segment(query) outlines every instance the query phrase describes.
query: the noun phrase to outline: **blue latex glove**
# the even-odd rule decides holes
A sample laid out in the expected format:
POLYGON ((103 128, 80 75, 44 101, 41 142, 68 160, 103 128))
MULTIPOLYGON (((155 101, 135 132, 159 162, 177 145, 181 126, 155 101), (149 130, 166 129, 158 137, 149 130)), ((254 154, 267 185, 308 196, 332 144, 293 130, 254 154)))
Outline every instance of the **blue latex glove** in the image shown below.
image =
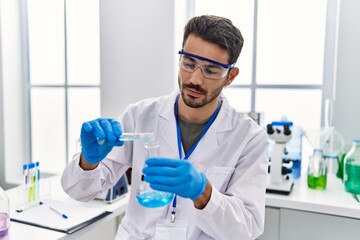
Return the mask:
POLYGON ((83 123, 81 130, 81 137, 82 153, 85 160, 91 164, 95 164, 99 162, 104 159, 114 146, 121 146, 125 143, 118 138, 122 135, 122 131, 120 123, 115 120, 108 118, 98 118, 98 119, 91 121, 83 123))
POLYGON ((144 167, 143 172, 145 176, 144 180, 149 183, 151 188, 161 191, 170 192, 185 198, 189 198, 194 200, 201 196, 205 189, 206 185, 206 178, 204 174, 199 172, 189 161, 180 159, 154 158, 150 158, 145 162, 147 166, 144 167))

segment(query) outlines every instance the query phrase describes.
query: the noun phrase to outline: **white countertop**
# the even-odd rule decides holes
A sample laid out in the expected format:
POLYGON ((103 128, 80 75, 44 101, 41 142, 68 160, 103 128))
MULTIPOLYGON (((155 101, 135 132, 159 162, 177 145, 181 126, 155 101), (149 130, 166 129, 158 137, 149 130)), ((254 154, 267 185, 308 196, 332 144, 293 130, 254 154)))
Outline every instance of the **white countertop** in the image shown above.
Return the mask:
MULTIPOLYGON (((104 221, 115 218, 126 211, 127 204, 129 197, 129 193, 126 194, 117 201, 110 204, 106 203, 101 200, 93 200, 85 203, 76 201, 67 195, 62 189, 60 182, 60 176, 56 176, 43 180, 51 184, 50 186, 51 190, 50 197, 55 200, 64 202, 68 203, 72 203, 75 205, 82 205, 87 207, 102 208, 103 210, 112 212, 113 213, 84 228, 72 234, 68 234, 20 223, 11 221, 10 226, 10 233, 11 239, 28 239, 30 233, 31 235, 31 239, 43 240, 68 239, 76 239, 86 233, 90 230, 94 228, 99 224, 104 221)), ((16 209, 17 197, 18 197, 17 193, 18 189, 14 188, 6 191, 7 194, 10 200, 10 206, 12 209, 16 209)))
MULTIPOLYGON (((296 180, 292 192, 288 195, 266 194, 266 206, 271 207, 282 208, 320 213, 360 219, 360 203, 356 202, 352 195, 344 190, 342 182, 333 175, 329 174, 328 178, 327 189, 323 191, 309 189, 307 186, 306 178, 302 176, 302 179, 296 180)), ((95 228, 102 222, 116 217, 125 211, 129 197, 129 193, 118 201, 111 204, 104 203, 103 201, 95 200, 85 203, 77 202, 64 193, 60 185, 60 177, 53 177, 51 180, 51 195, 54 199, 71 203, 84 205, 88 207, 100 207, 107 211, 111 211, 114 213, 72 234, 67 234, 15 222, 11 222, 10 233, 11 239, 26 239, 30 232, 33 239, 41 240, 64 239, 76 239, 84 234, 88 231, 95 228)), ((10 203, 13 207, 17 197, 17 188, 6 191, 10 199, 10 203)))
POLYGON ((266 194, 266 207, 272 207, 285 208, 289 209, 335 215, 340 216, 360 219, 360 203, 358 203, 350 193, 346 192, 341 180, 332 174, 328 174, 326 190, 315 190, 308 188, 306 176, 302 175, 300 179, 296 180, 292 192, 288 195, 266 194))

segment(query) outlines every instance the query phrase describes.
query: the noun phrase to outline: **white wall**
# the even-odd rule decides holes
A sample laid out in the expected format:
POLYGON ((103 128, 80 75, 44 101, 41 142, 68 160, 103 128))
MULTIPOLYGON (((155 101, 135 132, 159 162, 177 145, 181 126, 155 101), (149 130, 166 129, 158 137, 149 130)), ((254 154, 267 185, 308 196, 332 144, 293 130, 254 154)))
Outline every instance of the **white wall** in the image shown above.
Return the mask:
POLYGON ((22 7, 20 0, 13 0, 11 1, 1 1, 1 10, 0 8, 1 23, 0 27, 1 31, 1 54, 2 59, 7 59, 7 61, 2 60, 2 85, 3 95, 1 101, 4 113, 3 117, 4 143, 4 151, 3 153, 4 159, 0 159, 0 167, 4 166, 4 174, 1 170, 0 182, 5 186, 4 178, 9 183, 19 183, 18 181, 22 175, 22 164, 29 160, 29 150, 26 146, 27 138, 28 134, 25 127, 26 117, 25 107, 27 99, 24 85, 26 70, 24 62, 24 54, 22 46, 26 40, 20 32, 22 19, 20 15, 20 10, 22 7))
POLYGON ((334 123, 335 127, 345 138, 347 145, 351 143, 352 139, 360 139, 360 67, 360 0, 341 0, 340 15, 338 47, 338 59, 337 72, 335 105, 334 114, 334 123))
MULTIPOLYGON (((117 117, 128 104, 146 97, 158 96, 170 92, 176 85, 175 72, 173 60, 173 55, 179 46, 174 46, 174 11, 174 2, 166 0, 154 0, 150 1, 142 0, 125 1, 113 0, 101 0, 100 4, 101 54, 102 108, 102 116, 117 117)), ((360 98, 360 14, 360 0, 342 0, 340 10, 336 88, 334 119, 334 123, 337 130, 344 135, 347 145, 351 144, 352 139, 360 137, 360 107, 356 106, 360 98)))
MULTIPOLYGON (((0 166, 4 166, 4 129, 3 110, 3 88, 2 69, 2 46, 1 41, 2 43, 1 36, 2 32, 1 31, 1 24, 2 20, 0 16, 0 166)), ((4 181, 5 171, 4 167, 1 167, 0 170, 0 186, 1 188, 4 184, 4 181)), ((1 2, 0 0, 0 15, 1 13, 1 2)))
MULTIPOLYGON (((134 102, 145 97, 157 96, 168 93, 176 86, 175 71, 173 59, 175 52, 181 46, 174 46, 174 18, 175 12, 174 1, 164 0, 133 0, 129 1, 113 0, 100 0, 101 54, 102 102, 102 116, 117 117, 129 103, 134 102)), ((337 76, 337 87, 335 103, 334 123, 337 130, 343 134, 348 144, 355 138, 360 138, 360 109, 357 105, 360 101, 360 14, 360 0, 341 0, 337 76)), ((6 131, 8 124, 14 124, 18 126, 24 126, 20 121, 26 117, 22 109, 25 91, 19 86, 24 77, 19 70, 22 69, 23 54, 19 50, 23 40, 15 26, 20 25, 19 8, 19 0, 14 1, 1 1, 1 8, 5 10, 5 4, 9 5, 6 12, 1 12, 2 20, 8 19, 1 23, 2 39, 2 51, 2 55, 11 54, 13 62, 2 62, 2 79, 13 79, 14 87, 9 88, 8 84, 4 82, 1 103, 6 114, 3 115, 4 125, 4 146, 14 146, 14 148, 5 147, 3 154, 0 158, 0 166, 4 166, 4 157, 8 159, 20 159, 25 162, 27 158, 25 143, 18 140, 25 138, 25 129, 18 127, 16 132, 6 131), (19 96, 16 102, 8 102, 6 97, 14 94, 19 96)), ((0 184, 5 172, 21 174, 21 161, 8 161, 8 165, 0 170, 0 184)), ((13 175, 8 177, 17 177, 13 175)))
POLYGON ((103 117, 117 117, 124 109, 128 104, 147 97, 155 97, 168 93, 173 90, 176 82, 174 78, 174 54, 175 50, 174 43, 174 2, 167 0, 133 0, 129 1, 109 0, 100 0, 100 30, 101 36, 100 40, 101 48, 100 52, 101 58, 101 112, 103 117))

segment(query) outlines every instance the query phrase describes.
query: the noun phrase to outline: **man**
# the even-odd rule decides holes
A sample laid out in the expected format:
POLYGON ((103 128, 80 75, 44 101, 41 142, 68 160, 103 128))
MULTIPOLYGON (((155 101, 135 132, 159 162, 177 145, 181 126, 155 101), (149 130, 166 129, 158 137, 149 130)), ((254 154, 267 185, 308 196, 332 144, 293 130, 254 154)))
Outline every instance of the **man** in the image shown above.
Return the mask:
POLYGON ((264 225, 265 197, 267 166, 266 156, 268 143, 266 132, 248 117, 232 108, 221 93, 223 88, 231 84, 240 70, 234 66, 243 46, 243 39, 239 30, 227 19, 215 16, 199 16, 191 19, 186 25, 183 41, 183 48, 179 53, 179 72, 178 77, 179 89, 167 96, 144 100, 129 106, 118 120, 108 119, 99 119, 84 123, 81 132, 82 152, 75 155, 73 160, 66 168, 62 177, 62 186, 67 193, 74 198, 83 201, 90 200, 113 185, 128 168, 132 166, 131 195, 125 216, 120 225, 115 239, 254 239, 262 233, 264 225), (152 189, 174 193, 176 197, 171 204, 158 208, 146 208, 137 203, 136 192, 143 175, 145 181, 150 183, 152 189), (153 132, 160 144, 160 157, 148 159, 144 169, 144 144, 140 142, 123 142, 118 139, 123 132, 153 132))

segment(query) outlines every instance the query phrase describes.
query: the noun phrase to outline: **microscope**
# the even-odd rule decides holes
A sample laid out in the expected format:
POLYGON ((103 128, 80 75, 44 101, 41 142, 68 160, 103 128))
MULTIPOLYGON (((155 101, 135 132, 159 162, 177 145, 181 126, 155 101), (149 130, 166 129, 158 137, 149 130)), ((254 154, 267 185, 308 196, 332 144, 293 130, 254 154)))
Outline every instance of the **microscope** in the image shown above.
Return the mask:
POLYGON ((270 139, 274 140, 274 144, 272 149, 271 156, 270 175, 269 173, 268 178, 266 192, 269 193, 275 193, 287 195, 290 193, 294 184, 294 181, 290 179, 283 176, 288 173, 291 173, 291 169, 289 169, 283 166, 284 160, 285 162, 284 156, 286 153, 286 144, 291 138, 291 131, 290 126, 292 126, 292 122, 274 122, 267 125, 267 133, 270 139))

